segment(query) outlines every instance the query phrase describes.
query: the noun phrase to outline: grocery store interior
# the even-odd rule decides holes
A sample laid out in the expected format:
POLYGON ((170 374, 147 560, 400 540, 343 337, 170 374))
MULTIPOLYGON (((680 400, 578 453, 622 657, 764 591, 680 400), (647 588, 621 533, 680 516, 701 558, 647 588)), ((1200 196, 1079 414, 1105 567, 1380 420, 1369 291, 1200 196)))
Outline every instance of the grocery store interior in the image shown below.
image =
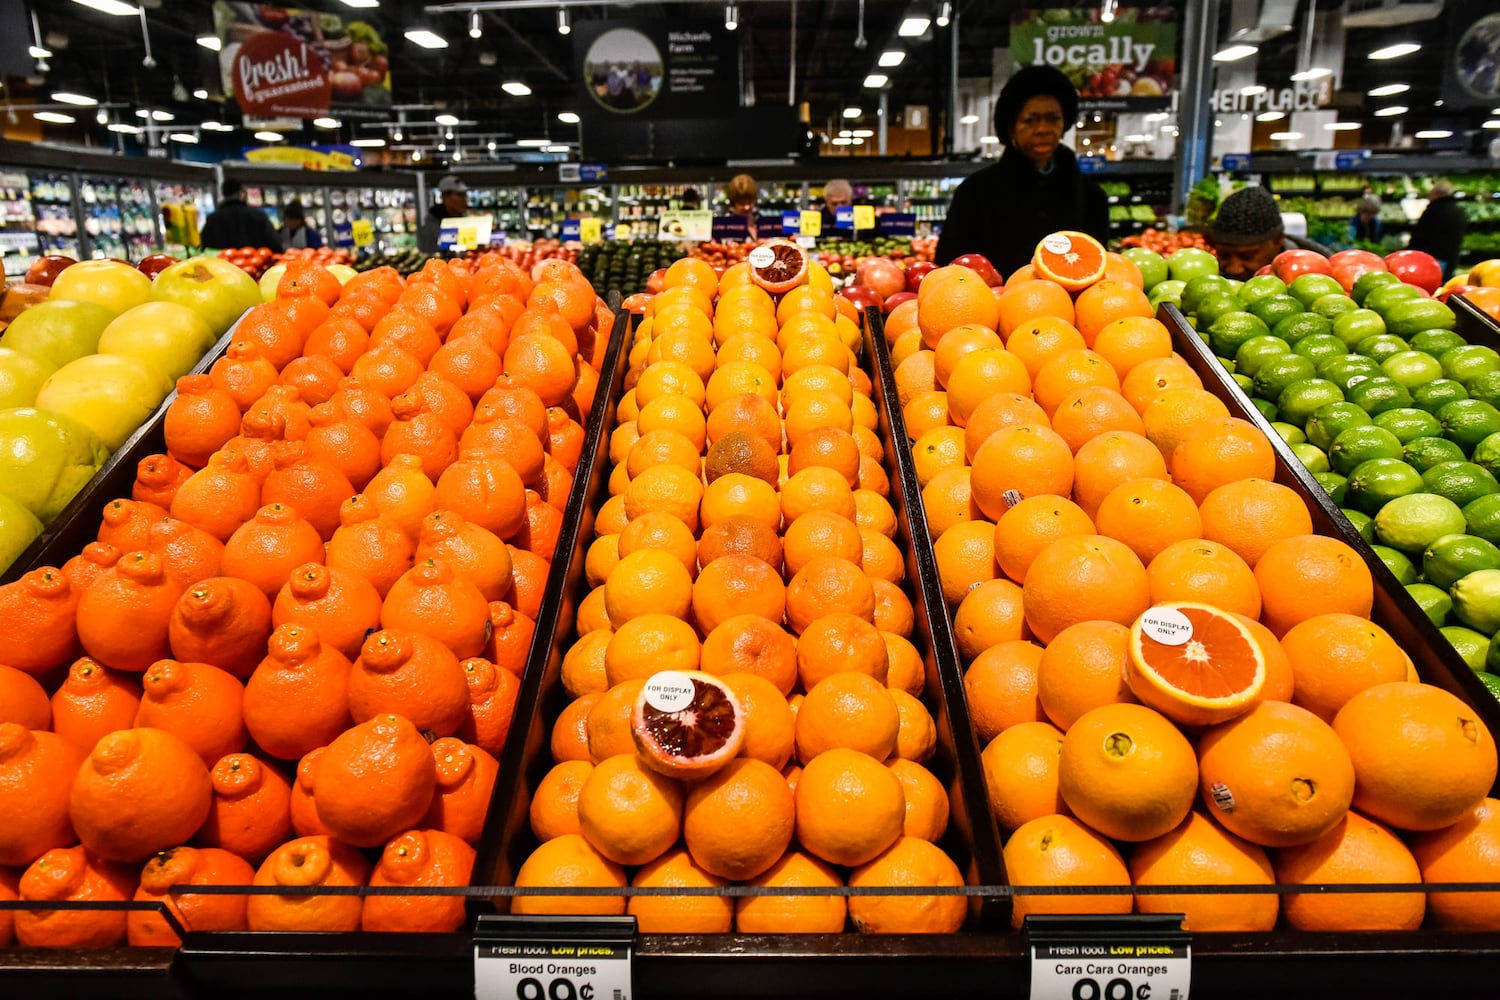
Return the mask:
POLYGON ((300 0, 0 0, 0 997, 444 997, 547 999, 998 996, 1051 1000, 1495 996, 1500 950, 1500 15, 1492 0, 300 0))

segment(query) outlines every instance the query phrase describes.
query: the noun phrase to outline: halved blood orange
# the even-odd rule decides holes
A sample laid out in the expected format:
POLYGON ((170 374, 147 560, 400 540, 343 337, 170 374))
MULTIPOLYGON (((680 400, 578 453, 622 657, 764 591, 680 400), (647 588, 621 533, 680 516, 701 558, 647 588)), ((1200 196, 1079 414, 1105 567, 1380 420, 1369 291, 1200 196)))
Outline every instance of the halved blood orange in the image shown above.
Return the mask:
POLYGON ((1154 606, 1139 616, 1131 627, 1129 655, 1123 675, 1130 689, 1141 702, 1183 725, 1209 725, 1226 721, 1247 711, 1260 701, 1267 674, 1265 656, 1256 638, 1239 615, 1199 602, 1168 602, 1154 606))
POLYGON ((809 261, 807 252, 795 242, 784 239, 773 239, 764 242, 749 252, 748 259, 753 283, 773 294, 782 294, 808 281, 809 261))
POLYGON ((1059 231, 1044 237, 1036 247, 1032 263, 1037 275, 1060 285, 1071 292, 1079 292, 1104 277, 1108 261, 1106 249, 1097 240, 1085 233, 1074 231, 1059 231))
POLYGON ((746 722, 745 711, 730 688, 719 677, 698 671, 661 671, 648 679, 636 701, 632 714, 632 732, 639 755, 647 766, 666 777, 696 781, 708 777, 736 757, 742 744, 746 722))

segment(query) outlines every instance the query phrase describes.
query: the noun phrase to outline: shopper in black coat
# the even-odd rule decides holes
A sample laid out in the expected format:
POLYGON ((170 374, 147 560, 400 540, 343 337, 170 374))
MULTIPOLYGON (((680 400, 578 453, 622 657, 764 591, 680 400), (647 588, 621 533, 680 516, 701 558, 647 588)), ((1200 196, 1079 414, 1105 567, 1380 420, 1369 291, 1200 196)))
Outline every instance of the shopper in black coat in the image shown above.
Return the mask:
POLYGON ((1453 196, 1453 186, 1444 179, 1434 184, 1429 194, 1429 203, 1415 224, 1408 248, 1428 252, 1442 264, 1444 278, 1451 277, 1456 271, 1467 226, 1467 218, 1461 206, 1453 196))
POLYGON ((282 239, 264 212, 246 203, 242 185, 239 181, 231 179, 223 182, 220 202, 203 226, 199 237, 202 246, 216 248, 264 247, 280 254, 284 249, 282 239))
POLYGON ((1108 204, 1099 186, 1081 173, 1074 152, 1060 141, 1077 116, 1077 91, 1065 76, 1053 67, 1039 65, 1021 69, 1007 82, 995 106, 993 127, 1006 146, 1000 161, 968 177, 953 194, 935 256, 940 266, 967 252, 985 255, 1005 278, 1032 260, 1036 245, 1045 235, 1060 230, 1083 231, 1103 242, 1108 238, 1108 204))

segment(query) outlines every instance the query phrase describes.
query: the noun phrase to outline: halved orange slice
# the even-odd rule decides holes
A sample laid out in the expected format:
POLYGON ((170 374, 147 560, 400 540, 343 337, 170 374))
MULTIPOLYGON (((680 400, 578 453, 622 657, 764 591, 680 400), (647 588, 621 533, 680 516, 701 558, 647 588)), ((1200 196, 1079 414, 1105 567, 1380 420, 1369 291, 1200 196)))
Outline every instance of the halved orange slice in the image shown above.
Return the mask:
POLYGON ((1170 602, 1156 605, 1140 615, 1131 627, 1129 655, 1124 672, 1125 682, 1140 701, 1178 723, 1188 725, 1210 725, 1229 720, 1245 712, 1259 702, 1267 677, 1266 658, 1255 636, 1239 616, 1223 609, 1197 602, 1170 602))
POLYGON ((1088 234, 1075 231, 1059 231, 1044 237, 1036 247, 1032 263, 1037 275, 1060 285, 1071 292, 1078 292, 1098 281, 1105 275, 1108 262, 1107 253, 1103 245, 1088 234))
POLYGON ((640 757, 649 768, 667 777, 686 780, 702 780, 720 769, 737 755, 743 742, 746 723, 745 711, 727 684, 717 677, 700 671, 662 671, 647 679, 632 711, 632 734, 640 757))

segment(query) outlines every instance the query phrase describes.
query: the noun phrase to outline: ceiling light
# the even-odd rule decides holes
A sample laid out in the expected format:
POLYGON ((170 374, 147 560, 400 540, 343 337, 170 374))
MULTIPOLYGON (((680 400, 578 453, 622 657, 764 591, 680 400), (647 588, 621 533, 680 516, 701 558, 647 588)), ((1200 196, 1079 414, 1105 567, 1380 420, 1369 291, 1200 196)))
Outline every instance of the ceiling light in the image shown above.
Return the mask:
POLYGON ((838 137, 845 138, 852 138, 854 134, 853 130, 849 129, 843 129, 838 132, 838 137))
POLYGON ((1357 122, 1332 122, 1323 124, 1324 129, 1332 131, 1353 131, 1362 128, 1361 124, 1357 122))
POLYGON ((454 130, 448 129, 444 134, 444 138, 447 140, 453 140, 455 136, 454 130))
POLYGON ((439 142, 437 146, 437 151, 442 152, 446 151, 447 148, 446 143, 439 142))
POLYGON ((831 140, 831 143, 836 146, 847 146, 853 143, 852 137, 837 137, 831 140))
POLYGON ((931 23, 929 17, 919 16, 907 16, 900 24, 898 28, 898 35, 902 37, 920 37, 926 34, 931 23))
POLYGON ((572 29, 568 12, 566 8, 559 8, 557 15, 557 32, 562 35, 566 35, 570 34, 572 29))
POLYGON ((480 12, 477 10, 471 11, 468 32, 469 36, 473 39, 478 39, 483 35, 480 12))
POLYGON ((947 28, 951 22, 952 16, 952 3, 945 0, 939 6, 935 21, 936 25, 941 28, 947 28))
POLYGON ((414 44, 427 49, 439 49, 449 47, 446 39, 432 31, 424 28, 411 28, 404 32, 405 37, 414 44))
POLYGON ((1396 105, 1381 108, 1374 111, 1373 114, 1378 117, 1389 117, 1402 115, 1408 111, 1407 106, 1396 105))
POLYGON ((959 124, 964 125, 969 125, 976 124, 979 120, 979 116, 975 114, 967 114, 959 118, 959 124))
POLYGON ((39 60, 44 60, 54 55, 51 51, 39 45, 30 45, 28 48, 28 54, 31 58, 39 60))
POLYGON ((1398 58, 1415 53, 1421 49, 1421 45, 1413 42, 1400 42, 1372 51, 1367 58, 1374 60, 1388 60, 1398 58))
POLYGON ((393 133, 392 138, 394 141, 399 142, 403 141, 403 133, 398 127, 393 133))
POLYGON ((123 2, 119 0, 73 0, 78 4, 106 14, 117 16, 133 16, 139 13, 139 9, 132 4, 123 2))
POLYGON ((992 135, 981 136, 979 141, 983 144, 998 144, 1000 141, 998 136, 992 135))
POLYGON ((724 13, 724 25, 726 30, 731 31, 737 30, 739 23, 739 16, 738 5, 733 3, 726 3, 724 13))
POLYGON ((517 140, 516 145, 521 147, 534 148, 540 148, 552 144, 552 140, 545 138, 528 138, 517 140))
POLYGON ((576 113, 569 111, 559 112, 556 119, 566 124, 571 124, 575 125, 579 123, 580 119, 576 113))
POLYGON ((275 132, 262 130, 254 133, 254 137, 259 140, 265 142, 279 142, 283 140, 283 136, 279 133, 275 132))
POLYGON ((860 137, 854 137, 850 140, 852 145, 860 145, 864 144, 866 140, 860 137))
POLYGON ((183 132, 173 132, 168 135, 169 141, 188 144, 195 144, 199 142, 199 138, 196 134, 183 132))
POLYGON ((1228 46, 1214 53, 1212 59, 1216 62, 1231 62, 1246 58, 1257 53, 1258 49, 1255 45, 1241 44, 1228 46))
POLYGON ((530 95, 532 91, 530 87, 524 83, 519 81, 508 81, 501 84, 501 89, 512 96, 522 97, 530 95))
POLYGON ((107 125, 109 122, 109 114, 105 109, 101 108, 97 111, 95 118, 97 124, 102 125, 107 125))
POLYGON ((1143 143, 1151 141, 1151 135, 1141 133, 1127 134, 1122 141, 1129 143, 1143 143))
POLYGON ((109 131, 122 134, 136 135, 140 134, 142 130, 138 127, 123 123, 114 123, 107 126, 109 131))
POLYGON ((1302 138, 1302 133, 1298 132, 1276 132, 1271 134, 1270 138, 1274 141, 1290 141, 1297 140, 1302 138))
POLYGON ((452 159, 454 162, 458 162, 462 160, 463 156, 461 148, 456 147, 453 154, 452 159))
POLYGON ((872 73, 867 75, 864 81, 864 87, 868 88, 877 89, 886 86, 889 81, 888 75, 877 73, 872 73))
POLYGON ((845 106, 842 111, 842 118, 849 119, 859 118, 862 114, 862 109, 856 106, 845 106))
POLYGON ((162 110, 152 110, 150 114, 152 119, 161 122, 170 122, 176 119, 173 113, 162 110))
POLYGON ((1415 133, 1415 138, 1427 140, 1452 138, 1453 132, 1449 129, 1431 129, 1429 130, 1420 130, 1415 133))
POLYGON ((331 117, 320 117, 313 119, 312 124, 316 127, 322 129, 335 129, 339 128, 341 124, 339 120, 331 117))
POLYGON ((565 144, 556 144, 543 147, 543 152, 555 154, 565 154, 570 151, 570 147, 565 144))
POLYGON ((1101 22, 1106 24, 1113 23, 1117 15, 1118 0, 1104 0, 1101 7, 1100 18, 1101 22))
POLYGON ((55 102, 84 107, 92 107, 97 105, 98 101, 91 97, 71 92, 54 92, 51 96, 55 102))
POLYGON ((1291 74, 1290 79, 1295 82, 1309 81, 1319 79, 1333 75, 1333 70, 1325 67, 1310 67, 1310 68, 1291 74))
POLYGON ((218 53, 222 48, 222 40, 215 34, 204 34, 196 37, 196 42, 199 46, 218 53))
POLYGON ((1265 85, 1251 85, 1240 88, 1239 93, 1244 96, 1255 96, 1266 92, 1268 88, 1265 85))
POLYGON ((1368 96, 1377 97, 1393 96, 1410 90, 1410 85, 1405 83, 1392 83, 1373 88, 1367 92, 1368 96))
POLYGON ((494 140, 490 140, 487 144, 487 148, 489 152, 496 152, 497 144, 494 140))
POLYGON ((415 162, 419 162, 421 159, 421 150, 413 150, 412 155, 412 160, 415 162))
POLYGON ((233 130, 233 126, 229 125, 213 120, 201 122, 200 128, 204 130, 218 132, 225 132, 233 130))
POLYGON ((1500 129, 1500 119, 1492 119, 1484 122, 1480 127, 1484 129, 1500 129))
POLYGON ((73 124, 78 120, 73 116, 58 112, 47 111, 34 112, 33 117, 38 120, 55 124, 73 124))
POLYGON ((1267 111, 1256 115, 1256 120, 1262 122, 1269 122, 1276 121, 1286 118, 1285 112, 1279 111, 1267 111))
POLYGON ((457 116, 450 114, 445 113, 436 115, 434 119, 436 124, 449 127, 458 125, 460 120, 457 116))
POLYGON ((868 138, 873 137, 874 131, 870 129, 857 129, 852 131, 852 136, 856 138, 868 138))
POLYGON ((878 66, 889 68, 900 66, 904 60, 906 55, 905 50, 893 49, 882 52, 878 60, 878 66))
POLYGON ((379 0, 340 0, 347 7, 358 9, 369 9, 379 7, 379 0))
POLYGON ((206 100, 209 98, 209 94, 207 90, 203 88, 193 90, 192 94, 195 99, 206 100))

